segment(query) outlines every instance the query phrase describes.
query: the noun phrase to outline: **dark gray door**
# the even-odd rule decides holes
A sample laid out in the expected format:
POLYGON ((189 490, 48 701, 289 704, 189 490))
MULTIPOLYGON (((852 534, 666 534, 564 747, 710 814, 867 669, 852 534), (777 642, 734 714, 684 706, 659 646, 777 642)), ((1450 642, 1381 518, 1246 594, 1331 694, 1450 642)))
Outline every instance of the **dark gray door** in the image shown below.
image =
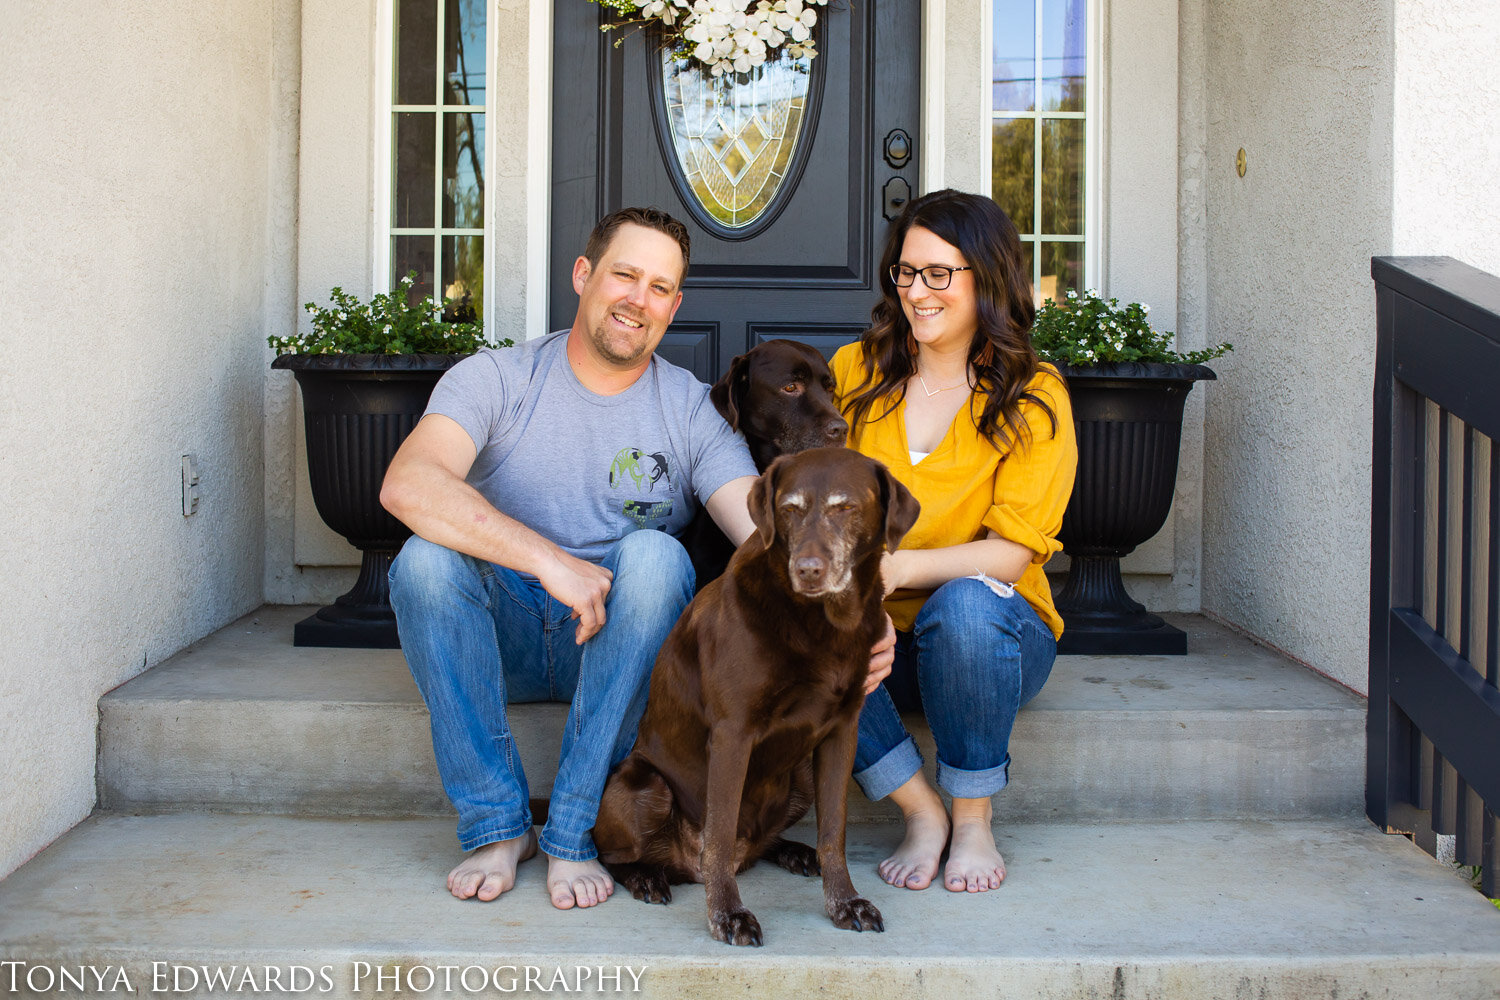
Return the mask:
POLYGON ((710 382, 726 369, 731 358, 762 340, 783 337, 806 341, 828 354, 864 330, 878 293, 875 272, 890 213, 916 189, 918 175, 920 4, 912 0, 863 0, 841 7, 820 8, 818 56, 809 63, 783 63, 737 83, 731 95, 694 82, 693 73, 665 58, 653 37, 638 31, 615 48, 615 35, 601 32, 598 6, 565 0, 555 10, 550 319, 553 330, 571 325, 576 303, 570 280, 572 264, 597 218, 625 205, 655 205, 686 221, 693 235, 693 258, 681 309, 659 352, 710 382), (748 208, 726 205, 744 194, 720 197, 719 189, 737 176, 770 178, 748 208), (786 136, 789 119, 801 119, 795 150, 786 136), (790 104, 765 97, 772 92, 795 95, 790 104))

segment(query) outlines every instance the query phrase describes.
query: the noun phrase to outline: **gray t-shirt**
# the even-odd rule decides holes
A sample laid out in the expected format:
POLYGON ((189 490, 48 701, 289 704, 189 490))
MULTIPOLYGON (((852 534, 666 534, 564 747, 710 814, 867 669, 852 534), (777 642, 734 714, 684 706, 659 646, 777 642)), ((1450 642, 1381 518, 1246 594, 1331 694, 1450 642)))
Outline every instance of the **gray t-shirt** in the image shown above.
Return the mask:
POLYGON ((426 411, 453 418, 470 436, 479 451, 467 479, 496 509, 544 536, 574 556, 598 563, 611 545, 633 529, 658 529, 680 537, 700 502, 733 479, 757 473, 746 446, 711 405, 707 388, 688 372, 656 357, 633 386, 614 396, 599 396, 583 386, 572 371, 565 351, 566 330, 515 347, 482 351, 453 367, 435 387, 426 411))

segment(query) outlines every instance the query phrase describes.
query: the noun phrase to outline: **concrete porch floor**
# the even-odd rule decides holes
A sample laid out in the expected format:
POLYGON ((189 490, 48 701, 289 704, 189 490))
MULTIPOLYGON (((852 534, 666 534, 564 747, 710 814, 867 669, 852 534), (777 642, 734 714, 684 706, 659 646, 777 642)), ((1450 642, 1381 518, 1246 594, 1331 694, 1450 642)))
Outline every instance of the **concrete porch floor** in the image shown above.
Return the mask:
MULTIPOLYGON (((998 831, 1011 871, 1001 890, 974 896, 891 888, 872 870, 898 832, 891 825, 858 826, 849 833, 851 866, 858 888, 883 911, 884 934, 839 931, 823 916, 820 883, 761 864, 740 879, 743 896, 766 930, 764 948, 734 948, 709 939, 701 886, 680 887, 669 906, 647 906, 622 892, 591 910, 555 911, 545 896, 543 863, 524 863, 517 887, 494 903, 460 902, 446 893, 443 878, 457 856, 449 821, 427 818, 384 820, 178 814, 158 816, 97 815, 0 885, 0 958, 46 968, 31 974, 37 987, 60 965, 126 968, 131 986, 148 993, 156 967, 254 968, 256 989, 265 990, 265 966, 326 971, 318 996, 412 995, 445 966, 536 967, 549 983, 560 969, 576 984, 576 967, 630 967, 640 975, 639 996, 689 998, 1055 998, 1386 998, 1490 1000, 1500 993, 1500 912, 1403 838, 1384 836, 1362 820, 1012 825, 998 831), (401 990, 377 989, 376 970, 398 973, 401 990)), ((504 993, 464 988, 455 980, 452 994, 504 993)))

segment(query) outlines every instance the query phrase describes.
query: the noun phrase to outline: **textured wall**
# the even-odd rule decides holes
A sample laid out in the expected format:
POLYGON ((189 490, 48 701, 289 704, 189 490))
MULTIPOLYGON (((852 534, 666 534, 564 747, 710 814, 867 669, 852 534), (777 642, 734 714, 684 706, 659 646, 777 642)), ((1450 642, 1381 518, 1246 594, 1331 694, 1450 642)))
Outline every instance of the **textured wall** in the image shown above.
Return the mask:
POLYGON ((1235 352, 1214 365, 1220 375, 1207 406, 1202 605, 1356 689, 1366 687, 1371 395, 1375 312, 1368 258, 1391 249, 1392 14, 1390 0, 1222 0, 1205 9, 1207 338, 1234 342, 1235 352), (1246 177, 1235 176, 1235 156, 1242 146, 1249 157, 1246 177))
POLYGON ((8 196, 0 227, 9 295, 4 331, 7 365, 0 391, 0 434, 9 444, 0 460, 0 504, 12 529, 0 535, 0 636, 0 804, 0 876, 89 813, 94 801, 96 702, 102 693, 260 603, 263 554, 261 420, 267 276, 269 161, 276 121, 273 108, 276 27, 296 17, 295 4, 235 0, 207 6, 144 0, 138 3, 12 4, 0 42, 0 101, 6 133, 0 148, 0 187, 8 196), (180 455, 197 454, 203 496, 195 516, 181 514, 180 455))
POLYGON ((1500 38, 1500 5, 1491 0, 1400 0, 1395 11, 1394 253, 1405 255, 1445 254, 1500 275, 1500 199, 1493 194, 1498 158, 1495 139, 1500 133, 1500 71, 1496 70, 1495 45, 1500 38))
MULTIPOLYGON (((300 303, 325 302, 332 286, 366 298, 377 290, 374 260, 379 218, 389 203, 375 165, 389 150, 382 135, 388 106, 380 85, 390 39, 380 21, 378 0, 321 0, 305 10, 299 39, 303 58, 300 93, 299 154, 292 186, 298 210, 294 242, 282 259, 295 260, 295 271, 286 277, 296 309, 274 317, 282 328, 307 322, 300 303)), ((488 7, 498 51, 491 52, 489 82, 492 104, 486 124, 493 150, 486 198, 493 236, 485 251, 494 264, 494 281, 487 281, 496 337, 525 338, 528 253, 546 251, 545 235, 530 237, 531 230, 546 228, 528 217, 528 203, 547 196, 544 171, 535 169, 528 132, 551 111, 544 86, 533 95, 533 68, 547 81, 544 64, 527 55, 534 20, 547 17, 547 0, 496 0, 488 7)), ((265 599, 271 603, 327 603, 352 586, 360 554, 318 518, 308 485, 300 397, 290 372, 269 373, 265 392, 266 508, 265 599)))

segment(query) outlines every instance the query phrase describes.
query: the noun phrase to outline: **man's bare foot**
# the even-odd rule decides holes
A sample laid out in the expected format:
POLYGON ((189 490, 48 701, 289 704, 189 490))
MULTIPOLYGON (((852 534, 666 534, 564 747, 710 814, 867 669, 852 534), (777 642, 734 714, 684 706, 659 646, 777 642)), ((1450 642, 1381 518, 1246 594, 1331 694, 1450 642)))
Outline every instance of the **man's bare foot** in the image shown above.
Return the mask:
POLYGON ((519 837, 487 844, 477 848, 449 873, 447 884, 449 891, 459 899, 477 898, 482 901, 490 901, 514 887, 517 867, 520 863, 534 856, 537 850, 537 839, 533 829, 519 837))
POLYGON ((881 879, 894 886, 918 890, 926 888, 936 876, 943 850, 948 840, 950 826, 948 816, 940 797, 919 772, 894 792, 890 797, 901 808, 906 828, 904 839, 894 853, 877 866, 881 879))
POLYGON ((990 799, 955 799, 953 805, 953 825, 949 859, 944 870, 944 885, 949 891, 977 893, 999 888, 1005 876, 1005 864, 996 846, 991 825, 992 816, 990 799))
POLYGON ((570 861, 548 856, 548 891, 554 906, 559 909, 596 906, 612 895, 615 885, 613 878, 598 859, 580 862, 570 861))

